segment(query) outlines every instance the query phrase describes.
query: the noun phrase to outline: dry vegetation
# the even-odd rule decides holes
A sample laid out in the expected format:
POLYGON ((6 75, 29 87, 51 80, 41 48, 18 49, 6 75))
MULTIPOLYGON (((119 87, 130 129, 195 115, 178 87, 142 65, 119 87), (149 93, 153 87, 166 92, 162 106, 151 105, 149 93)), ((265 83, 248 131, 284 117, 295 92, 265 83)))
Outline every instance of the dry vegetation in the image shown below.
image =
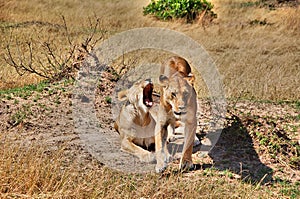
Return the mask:
MULTIPOLYGON (((142 14, 142 7, 148 4, 148 0, 140 0, 132 2, 117 0, 106 1, 102 0, 59 0, 55 1, 33 0, 0 0, 0 29, 1 33, 0 56, 0 145, 3 150, 0 151, 0 198, 298 198, 300 194, 299 186, 300 176, 300 142, 300 103, 300 16, 299 6, 275 5, 275 9, 271 6, 257 3, 253 0, 211 0, 215 6, 214 10, 218 17, 212 24, 204 26, 198 23, 184 25, 181 21, 161 22, 142 14), (34 69, 51 73, 55 78, 55 72, 48 59, 59 60, 55 63, 65 63, 72 69, 78 67, 84 55, 103 40, 117 33, 133 28, 150 26, 169 28, 186 34, 204 46, 214 60, 222 76, 227 97, 234 100, 229 102, 228 125, 223 134, 223 139, 216 149, 218 156, 205 159, 200 162, 203 166, 200 170, 178 174, 172 166, 164 175, 146 174, 130 174, 114 171, 104 166, 88 154, 82 146, 78 137, 73 131, 71 108, 72 81, 62 82, 55 84, 41 83, 37 85, 14 90, 3 90, 38 83, 45 78, 25 72, 22 76, 4 60, 9 57, 7 49, 8 44, 12 55, 19 64, 21 59, 28 67, 30 62, 30 51, 27 43, 32 44, 35 61, 34 69), (244 156, 234 151, 245 143, 249 148, 244 149, 244 156), (255 168, 254 159, 266 166, 260 169, 255 168), (93 33, 94 35, 88 50, 84 46, 93 33), (238 168, 239 161, 244 163, 245 168, 238 168), (262 103, 257 101, 273 101, 268 103, 262 103), (241 98, 253 101, 240 101, 241 98), (98 19, 99 25, 94 29, 98 19), (51 44, 50 50, 46 44, 51 44), (231 161, 237 164, 232 166, 231 161)), ((125 55, 115 62, 116 69, 138 65, 146 61, 157 62, 163 61, 158 56, 167 57, 169 53, 150 51, 135 52, 125 55)), ((205 87, 200 81, 199 87, 205 87)))
POLYGON ((1 185, 1 198, 230 198, 258 198, 262 195, 267 196, 263 198, 277 198, 284 195, 293 193, 288 187, 285 191, 288 193, 279 193, 273 192, 276 188, 263 188, 246 183, 242 183, 230 177, 230 173, 216 171, 208 169, 200 173, 191 175, 183 174, 174 174, 170 170, 163 176, 148 174, 144 175, 132 174, 133 175, 119 173, 106 168, 99 168, 98 162, 91 162, 87 165, 77 168, 74 160, 66 160, 66 156, 64 153, 65 148, 60 148, 53 154, 46 154, 44 149, 41 146, 33 144, 25 149, 17 144, 2 144, 5 148, 0 152, 1 162, 1 177, 0 181, 1 185))
MULTIPOLYGON (((244 1, 213 1, 218 17, 213 24, 205 28, 198 24, 183 24, 179 22, 161 22, 142 15, 142 7, 146 5, 148 1, 136 1, 130 4, 122 1, 63 1, 47 2, 34 0, 32 1, 3 1, 0 5, 3 11, 0 16, 2 37, 0 70, 1 78, 1 88, 8 88, 38 82, 40 79, 33 75, 19 77, 14 70, 4 62, 5 46, 9 44, 14 45, 16 40, 23 42, 30 40, 37 40, 41 43, 50 42, 60 47, 62 43, 64 47, 69 46, 62 27, 64 22, 60 18, 64 16, 68 25, 72 41, 74 45, 80 46, 89 32, 89 18, 94 19, 95 14, 100 20, 99 32, 98 36, 104 32, 106 37, 131 28, 152 26, 169 28, 186 34, 194 39, 204 46, 216 62, 219 69, 224 78, 227 97, 236 97, 243 96, 249 98, 276 100, 299 100, 299 84, 300 79, 299 68, 299 27, 300 21, 299 8, 283 6, 273 10, 263 7, 253 5, 244 1), (27 23, 29 22, 42 22, 40 23, 27 23)), ((129 59, 139 60, 139 56, 132 55, 129 59)), ((59 55, 63 54, 67 49, 58 49, 59 55)), ((14 56, 19 56, 16 50, 14 56)))

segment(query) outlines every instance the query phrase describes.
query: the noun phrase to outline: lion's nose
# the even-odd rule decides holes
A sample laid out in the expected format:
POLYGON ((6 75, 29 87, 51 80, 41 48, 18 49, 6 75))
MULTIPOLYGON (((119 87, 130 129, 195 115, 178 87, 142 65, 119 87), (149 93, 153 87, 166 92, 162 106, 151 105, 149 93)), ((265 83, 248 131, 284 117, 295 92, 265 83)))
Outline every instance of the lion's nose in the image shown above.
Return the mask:
POLYGON ((183 106, 179 106, 178 109, 180 110, 184 110, 186 108, 183 106))

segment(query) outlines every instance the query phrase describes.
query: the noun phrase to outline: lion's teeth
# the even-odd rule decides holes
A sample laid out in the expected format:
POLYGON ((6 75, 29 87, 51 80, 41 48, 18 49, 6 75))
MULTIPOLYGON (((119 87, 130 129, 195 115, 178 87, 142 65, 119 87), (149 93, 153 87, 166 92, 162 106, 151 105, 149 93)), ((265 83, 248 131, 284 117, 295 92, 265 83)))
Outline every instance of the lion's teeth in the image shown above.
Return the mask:
POLYGON ((149 101, 147 101, 144 103, 148 106, 152 106, 153 104, 153 102, 149 101))

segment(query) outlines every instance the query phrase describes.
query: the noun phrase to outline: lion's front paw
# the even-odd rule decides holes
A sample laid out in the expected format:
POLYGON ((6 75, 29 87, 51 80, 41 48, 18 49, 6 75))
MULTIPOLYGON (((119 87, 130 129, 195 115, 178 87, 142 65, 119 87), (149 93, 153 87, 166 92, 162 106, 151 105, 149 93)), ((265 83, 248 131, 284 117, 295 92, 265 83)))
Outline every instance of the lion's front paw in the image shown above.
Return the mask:
POLYGON ((150 163, 154 163, 156 160, 155 153, 149 152, 150 153, 146 153, 141 156, 140 157, 140 161, 150 163))
POLYGON ((156 173, 161 173, 165 171, 169 162, 171 161, 172 157, 169 153, 163 153, 163 155, 158 157, 156 158, 158 158, 157 161, 156 168, 155 166, 156 173))
POLYGON ((167 164, 162 164, 164 165, 156 165, 155 169, 156 173, 161 173, 165 171, 167 167, 167 164))
POLYGON ((185 171, 192 170, 195 168, 195 164, 194 166, 193 162, 186 161, 182 161, 179 166, 179 168, 181 171, 185 171))

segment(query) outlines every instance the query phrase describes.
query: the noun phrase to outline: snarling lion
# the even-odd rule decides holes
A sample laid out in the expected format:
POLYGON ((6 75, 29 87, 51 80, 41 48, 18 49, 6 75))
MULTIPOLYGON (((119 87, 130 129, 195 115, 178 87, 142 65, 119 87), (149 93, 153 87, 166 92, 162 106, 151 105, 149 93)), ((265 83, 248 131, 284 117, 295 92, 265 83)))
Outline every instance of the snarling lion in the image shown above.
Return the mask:
POLYGON ((168 128, 170 125, 173 129, 179 121, 184 124, 184 142, 182 154, 179 165, 180 169, 190 169, 193 165, 192 158, 193 144, 196 133, 197 121, 196 117, 197 109, 197 99, 195 90, 193 86, 194 77, 191 73, 191 69, 187 61, 180 57, 171 57, 166 63, 162 65, 159 81, 161 86, 161 90, 160 103, 155 130, 155 143, 157 164, 156 165, 156 172, 161 172, 165 170, 170 159, 170 155, 167 148, 168 128))
POLYGON ((126 101, 119 114, 114 126, 119 133, 121 138, 121 149, 124 151, 134 155, 138 157, 141 161, 146 162, 151 162, 155 161, 155 154, 147 150, 152 144, 154 145, 155 138, 154 140, 155 121, 149 111, 153 104, 152 94, 153 90, 153 85, 150 79, 137 82, 130 88, 119 92, 118 97, 120 101, 126 101))

